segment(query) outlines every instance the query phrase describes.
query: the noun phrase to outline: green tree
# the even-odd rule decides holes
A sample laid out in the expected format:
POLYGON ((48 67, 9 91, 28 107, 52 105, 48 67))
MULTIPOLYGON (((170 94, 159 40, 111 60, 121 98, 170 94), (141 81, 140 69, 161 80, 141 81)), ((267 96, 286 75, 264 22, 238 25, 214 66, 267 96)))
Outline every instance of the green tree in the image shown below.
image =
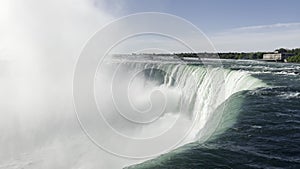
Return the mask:
POLYGON ((288 50, 284 48, 282 48, 274 50, 277 51, 280 53, 287 53, 288 51, 288 50))
POLYGON ((287 59, 288 62, 293 62, 300 63, 300 54, 294 56, 292 56, 288 58, 287 59))

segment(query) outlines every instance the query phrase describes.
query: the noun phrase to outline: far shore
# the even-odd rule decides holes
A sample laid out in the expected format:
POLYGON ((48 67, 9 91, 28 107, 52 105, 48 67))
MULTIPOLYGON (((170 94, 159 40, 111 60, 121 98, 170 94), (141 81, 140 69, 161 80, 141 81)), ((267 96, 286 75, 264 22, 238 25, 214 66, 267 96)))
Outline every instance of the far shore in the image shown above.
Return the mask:
POLYGON ((220 52, 214 53, 210 52, 188 53, 168 53, 170 54, 162 53, 143 53, 121 54, 117 54, 120 55, 133 55, 131 56, 141 55, 153 57, 156 56, 171 56, 176 57, 183 60, 191 60, 195 59, 195 60, 204 58, 213 59, 213 58, 218 59, 223 59, 244 60, 253 60, 271 62, 287 62, 300 63, 300 48, 290 49, 281 48, 279 49, 274 50, 274 52, 220 52))

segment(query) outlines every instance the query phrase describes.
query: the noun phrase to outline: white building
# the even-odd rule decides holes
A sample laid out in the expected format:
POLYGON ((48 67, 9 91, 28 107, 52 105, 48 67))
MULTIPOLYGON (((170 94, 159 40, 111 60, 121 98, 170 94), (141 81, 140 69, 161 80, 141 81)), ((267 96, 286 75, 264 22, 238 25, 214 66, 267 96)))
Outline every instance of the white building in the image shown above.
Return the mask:
POLYGON ((263 60, 270 61, 286 61, 286 59, 290 56, 291 56, 290 54, 280 53, 277 51, 273 52, 275 53, 264 54, 263 56, 263 60))
POLYGON ((279 60, 283 60, 283 55, 280 53, 271 53, 273 54, 269 53, 271 54, 264 54, 263 56, 263 60, 275 60, 273 61, 279 60))

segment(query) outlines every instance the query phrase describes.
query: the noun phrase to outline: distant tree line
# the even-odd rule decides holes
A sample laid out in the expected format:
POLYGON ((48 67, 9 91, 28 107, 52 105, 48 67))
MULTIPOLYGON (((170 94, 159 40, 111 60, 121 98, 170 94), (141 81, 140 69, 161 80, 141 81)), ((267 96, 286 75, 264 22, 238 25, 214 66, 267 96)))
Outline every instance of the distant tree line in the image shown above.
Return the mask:
MULTIPOLYGON (((254 59, 252 60, 259 59, 263 59, 263 55, 266 53, 270 53, 268 52, 226 52, 223 53, 178 53, 174 55, 177 55, 179 57, 190 57, 209 58, 216 58, 216 56, 217 56, 222 59, 254 59)), ((282 53, 289 54, 292 56, 287 59, 288 62, 299 62, 300 64, 300 48, 292 49, 279 48, 279 49, 274 50, 277 51, 278 53, 282 53)))
POLYGON ((196 53, 176 53, 178 54, 174 54, 177 55, 179 57, 198 57, 198 54, 196 53))
POLYGON ((284 53, 292 55, 286 59, 288 60, 286 61, 291 62, 295 62, 300 63, 300 48, 291 49, 287 49, 282 48, 274 50, 279 52, 280 53, 284 53))
POLYGON ((244 52, 238 53, 240 52, 230 52, 226 53, 178 53, 174 55, 177 55, 179 57, 192 57, 209 58, 214 58, 218 57, 222 59, 262 59, 264 53, 262 52, 250 52, 248 53, 244 52))
POLYGON ((263 54, 265 53, 261 52, 240 52, 242 53, 234 52, 231 52, 227 53, 218 53, 219 57, 222 59, 261 59, 263 58, 263 54))
POLYGON ((285 52, 283 48, 280 48, 282 49, 278 49, 284 52, 292 55, 292 56, 287 58, 287 61, 290 62, 295 62, 300 63, 300 48, 292 49, 288 50, 290 49, 285 49, 285 52))

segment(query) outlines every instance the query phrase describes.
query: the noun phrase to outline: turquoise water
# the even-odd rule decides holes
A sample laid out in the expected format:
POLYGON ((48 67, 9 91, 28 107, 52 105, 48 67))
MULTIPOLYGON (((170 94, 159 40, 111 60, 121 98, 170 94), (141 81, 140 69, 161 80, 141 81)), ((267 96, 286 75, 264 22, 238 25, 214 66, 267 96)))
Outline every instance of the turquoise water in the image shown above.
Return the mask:
MULTIPOLYGON (((224 131, 213 134, 212 138, 204 142, 200 141, 196 141, 182 146, 170 152, 129 168, 141 168, 145 169, 168 168, 188 169, 199 168, 295 168, 300 168, 300 64, 275 63, 271 63, 252 61, 245 61, 223 60, 222 63, 225 69, 241 72, 246 72, 253 77, 262 81, 266 86, 257 88, 252 90, 246 90, 240 91, 232 95, 227 99, 220 129, 224 127, 224 131)), ((196 62, 191 62, 189 66, 203 66, 196 62)))

